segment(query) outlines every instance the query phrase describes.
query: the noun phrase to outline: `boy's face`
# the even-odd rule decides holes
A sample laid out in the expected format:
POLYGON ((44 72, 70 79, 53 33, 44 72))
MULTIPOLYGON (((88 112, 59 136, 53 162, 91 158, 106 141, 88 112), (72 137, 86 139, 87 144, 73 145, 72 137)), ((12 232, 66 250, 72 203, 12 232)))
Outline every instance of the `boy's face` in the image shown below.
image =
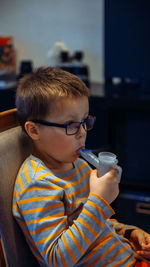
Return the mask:
MULTIPOLYGON (((38 149, 38 155, 41 155, 41 159, 46 162, 50 165, 54 166, 65 163, 64 164, 73 162, 78 156, 77 151, 85 146, 86 136, 86 131, 81 124, 80 129, 75 135, 66 135, 66 128, 53 127, 49 126, 38 125, 39 129, 39 138, 37 141, 36 149, 38 149)), ((53 105, 53 111, 48 115, 44 119, 44 120, 56 123, 63 124, 69 122, 80 122, 84 119, 86 119, 89 113, 89 107, 88 98, 84 96, 83 97, 65 98, 55 102, 53 105)))

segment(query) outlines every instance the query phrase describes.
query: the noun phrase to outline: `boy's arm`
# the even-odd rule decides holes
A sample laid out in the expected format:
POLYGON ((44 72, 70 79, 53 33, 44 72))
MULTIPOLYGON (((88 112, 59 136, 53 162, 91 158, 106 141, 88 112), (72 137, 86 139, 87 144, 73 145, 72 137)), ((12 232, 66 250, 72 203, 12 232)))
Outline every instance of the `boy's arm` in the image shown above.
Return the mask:
POLYGON ((67 216, 65 213, 65 208, 63 200, 64 198, 64 190, 63 190, 54 184, 40 180, 22 192, 21 197, 14 205, 14 216, 16 213, 16 218, 19 223, 18 212, 23 218, 24 222, 20 221, 20 225, 31 245, 32 244, 34 250, 38 256, 38 259, 42 261, 42 257, 44 257, 44 262, 49 266, 55 266, 55 262, 57 266, 74 266, 81 258, 94 241, 102 232, 106 221, 113 213, 113 211, 109 205, 100 197, 92 193, 89 196, 78 218, 73 222, 72 226, 68 226, 67 216))

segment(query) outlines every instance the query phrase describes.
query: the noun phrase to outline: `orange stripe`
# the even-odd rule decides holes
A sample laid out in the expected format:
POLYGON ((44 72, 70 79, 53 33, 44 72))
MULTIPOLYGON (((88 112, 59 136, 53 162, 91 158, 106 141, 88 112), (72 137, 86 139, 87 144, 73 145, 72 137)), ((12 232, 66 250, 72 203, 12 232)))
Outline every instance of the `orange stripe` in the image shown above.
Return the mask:
POLYGON ((64 237, 64 235, 62 235, 62 240, 64 244, 64 245, 66 248, 74 263, 74 265, 77 261, 77 260, 69 246, 67 242, 64 237))
POLYGON ((80 232, 80 234, 85 242, 90 246, 91 245, 91 241, 85 236, 83 232, 79 231, 76 225, 74 223, 72 226, 76 231, 80 232))
POLYGON ((98 220, 96 216, 95 216, 87 210, 85 209, 84 208, 82 212, 92 219, 94 221, 102 228, 104 228, 104 224, 100 221, 98 220))
POLYGON ((59 224, 61 224, 66 221, 66 218, 62 218, 64 219, 60 218, 56 221, 58 222, 52 223, 51 224, 40 228, 29 233, 32 235, 36 235, 40 233, 53 228, 57 226, 59 222, 59 224))
POLYGON ((130 229, 135 230, 135 227, 134 226, 131 228, 132 227, 123 229, 122 230, 121 234, 124 236, 125 236, 125 232, 128 230, 132 230, 130 229))
POLYGON ((93 207, 101 213, 106 220, 108 217, 101 208, 91 201, 89 200, 87 200, 87 204, 91 205, 93 207))
POLYGON ((46 167, 44 166, 41 166, 37 167, 37 172, 41 171, 42 170, 46 169, 46 167))
POLYGON ((42 196, 40 197, 35 197, 27 199, 17 201, 17 204, 20 205, 34 202, 41 201, 49 201, 53 200, 58 199, 61 197, 59 196, 42 196))
POLYGON ((31 160, 31 162, 34 172, 37 173, 38 171, 46 169, 46 167, 45 166, 41 166, 37 167, 36 165, 36 161, 35 160, 31 160))
POLYGON ((90 230, 92 234, 96 237, 97 237, 98 233, 88 224, 82 219, 81 219, 79 216, 77 220, 89 230, 90 230))
POLYGON ((40 256, 36 255, 37 260, 40 262, 42 262, 42 259, 44 259, 40 256))
POLYGON ((36 180, 41 180, 46 177, 51 175, 53 174, 49 172, 45 172, 47 173, 44 173, 36 178, 36 180))
MULTIPOLYGON (((87 199, 87 197, 84 197, 79 199, 75 202, 75 206, 79 204, 77 203, 81 203, 79 202, 84 203, 87 199)), ((73 204, 73 206, 74 206, 74 205, 73 204)))
POLYGON ((85 253, 85 252, 80 244, 76 238, 75 238, 70 229, 68 229, 67 232, 76 245, 82 255, 85 253))
POLYGON ((2 239, 1 238, 0 236, 0 240, 2 252, 3 255, 2 256, 6 266, 7 266, 7 264, 5 252, 2 239))
POLYGON ((115 219, 108 219, 115 224, 116 222, 116 224, 120 224, 121 223, 117 223, 119 222, 115 219))
POLYGON ((61 260, 63 264, 64 267, 67 267, 68 265, 65 260, 60 250, 59 245, 58 248, 58 252, 61 258, 61 260))
MULTIPOLYGON (((57 261, 56 254, 54 254, 54 267, 58 267, 57 261)), ((48 266, 49 264, 47 260, 48 266)))
POLYGON ((19 175, 21 173, 23 168, 21 166, 18 173, 19 175))
MULTIPOLYGON (((67 195, 67 198, 70 198, 77 195, 77 194, 82 193, 88 189, 89 188, 89 184, 86 185, 81 189, 71 193, 67 195)), ((87 197, 88 197, 88 196, 87 195, 87 197)))
MULTIPOLYGON (((101 261, 112 249, 113 251, 113 249, 119 242, 120 241, 116 241, 111 247, 108 247, 110 248, 106 251, 99 257, 91 263, 88 264, 88 267, 92 266, 97 263, 101 261)), ((115 266, 113 263, 113 267, 115 266)), ((98 245, 101 246, 101 244, 98 245)))
MULTIPOLYGON (((124 227, 124 225, 120 223, 119 223, 114 219, 109 219, 107 220, 111 222, 114 224, 112 224, 114 229, 116 229, 117 228, 117 233, 120 234, 121 234, 124 227), (118 228, 116 227, 118 226, 118 228)), ((125 231, 127 230, 129 229, 125 229, 125 231)))
MULTIPOLYGON (((107 264, 104 264, 104 267, 106 266, 114 260, 119 254, 123 253, 126 249, 125 247, 123 248, 118 251, 117 252, 110 260, 105 263, 107 264)), ((132 265, 132 264, 136 262, 136 261, 134 258, 130 263, 125 266, 127 267, 128 265, 128 267, 132 265)), ((118 261, 116 266, 120 266, 120 261, 119 263, 118 261)), ((131 256, 127 256, 125 259, 125 260, 129 257, 131 256)))
POLYGON ((93 255, 94 254, 101 248, 103 247, 101 246, 104 246, 108 241, 112 239, 112 234, 110 234, 112 233, 108 234, 105 236, 99 239, 90 246, 89 250, 90 250, 84 261, 85 262, 87 262, 93 255))
POLYGON ((80 179, 74 182, 68 183, 63 186, 63 189, 68 189, 66 188, 71 187, 81 183, 81 181, 82 181, 90 174, 91 170, 88 170, 80 179))
MULTIPOLYGON (((50 235, 49 236, 44 238, 40 240, 35 242, 36 247, 37 246, 43 244, 44 244, 50 240, 54 238, 58 237, 58 235, 59 235, 65 230, 67 229, 65 228, 64 228, 60 229, 60 230, 55 232, 54 234, 50 235)), ((48 249, 44 249, 46 250, 41 251, 41 255, 47 254, 45 253, 49 250, 48 249)))
POLYGON ((15 190, 13 195, 14 195, 15 198, 19 197, 19 195, 17 191, 18 190, 15 190))
POLYGON ((35 186, 27 188, 20 192, 20 194, 21 194, 34 191, 38 191, 39 189, 39 191, 46 190, 59 190, 60 188, 60 187, 53 185, 52 186, 50 185, 48 186, 35 186))
POLYGON ((22 182, 20 174, 19 174, 18 178, 18 182, 21 188, 22 191, 24 188, 23 182, 22 182))
POLYGON ((27 210, 22 211, 22 214, 29 214, 37 212, 42 212, 50 209, 54 209, 60 207, 64 206, 63 205, 63 203, 59 203, 57 204, 51 205, 44 207, 39 208, 35 208, 27 210))
POLYGON ((95 196, 101 200, 111 211, 114 215, 115 214, 114 210, 112 208, 105 199, 94 193, 90 193, 90 194, 95 196))
POLYGON ((19 212, 18 206, 13 203, 12 207, 14 207, 12 208, 18 212, 19 212))
POLYGON ((106 257, 104 256, 106 255, 116 247, 119 243, 119 242, 120 241, 116 240, 111 247, 108 248, 107 251, 106 250, 104 254, 103 252, 102 258, 106 257))
MULTIPOLYGON (((35 251, 38 251, 39 252, 37 247, 36 247, 34 242, 32 238, 31 237, 29 230, 27 228, 26 233, 26 239, 29 241, 31 249, 35 251)), ((19 222, 19 224, 20 224, 20 223, 19 222)))
POLYGON ((70 204, 71 203, 66 203, 66 207, 71 208, 75 207, 79 204, 77 203, 84 202, 88 199, 87 198, 86 196, 82 198, 81 198, 70 204))
MULTIPOLYGON (((52 180, 53 184, 55 184, 62 180, 63 179, 61 179, 57 177, 56 178, 52 180)), ((53 175, 55 177, 52 173, 49 173, 49 175, 53 175)))
MULTIPOLYGON (((53 249, 52 249, 49 254, 47 260, 47 265, 50 266, 52 266, 50 264, 51 258, 53 263, 52 265, 55 267, 58 267, 57 260, 57 256, 56 258, 57 254, 56 252, 55 254, 53 249)), ((58 249, 57 250, 58 252, 58 249)))
MULTIPOLYGON (((113 267, 121 266, 130 256, 129 254, 126 258, 124 258, 120 261, 115 264, 113 264, 113 267)), ((136 259, 133 260, 129 263, 125 265, 126 267, 133 266, 133 263, 137 262, 134 260, 136 259)))
POLYGON ((25 176, 26 178, 28 183, 32 182, 31 181, 28 173, 27 166, 27 159, 25 160, 24 169, 25 176))
POLYGON ((37 167, 35 161, 36 160, 31 160, 32 167, 34 171, 35 174, 37 170, 37 167))
POLYGON ((66 181, 77 175, 82 168, 87 165, 87 162, 85 162, 81 164, 78 168, 76 172, 70 175, 65 177, 64 180, 66 181))
MULTIPOLYGON (((118 223, 113 223, 114 229, 116 226, 120 226, 119 227, 121 230, 124 226, 122 224, 118 223)), ((111 221, 111 220, 110 219, 110 221, 111 221)))
MULTIPOLYGON (((126 265, 126 267, 129 267, 134 266, 132 265, 136 263, 136 259, 134 258, 131 262, 126 265)), ((148 267, 150 265, 146 265, 145 267, 148 267)), ((143 267, 144 267, 144 266, 143 266, 143 267)))
MULTIPOLYGON (((117 241, 110 247, 109 248, 109 249, 102 254, 104 255, 102 255, 94 261, 92 263, 88 264, 88 267, 92 266, 98 262, 99 262, 111 251, 118 245, 119 241, 117 241)), ((113 267, 120 266, 121 266, 121 264, 127 260, 127 258, 131 257, 130 256, 126 256, 128 257, 124 258, 120 261, 115 264, 113 262, 113 267)), ((123 248, 121 249, 117 252, 115 257, 120 254, 126 250, 126 248, 123 248)), ((96 248, 95 252, 98 250, 101 245, 100 243, 98 247, 99 248, 96 248)), ((106 264, 103 266, 107 266, 107 265, 109 261, 108 260, 107 264, 106 264)), ((112 261, 112 257, 110 261, 111 263, 112 261)), ((128 266, 127 264, 126 266, 128 266)), ((131 265, 131 262, 130 263, 131 265)))
MULTIPOLYGON (((94 251, 95 251, 96 247, 100 247, 100 246, 105 244, 106 243, 112 238, 112 234, 110 233, 108 234, 103 237, 99 239, 93 243, 92 244, 89 249, 91 252, 94 251)), ((89 253, 87 256, 88 259, 89 255, 89 253)))
POLYGON ((20 225, 24 226, 22 225, 28 225, 42 222, 48 220, 50 220, 54 218, 62 217, 64 214, 63 212, 59 213, 58 213, 54 215, 43 217, 45 218, 40 218, 32 220, 27 221, 26 219, 26 222, 22 221, 24 222, 20 222, 20 225))
MULTIPOLYGON (((48 248, 43 251, 42 252, 43 256, 45 254, 46 256, 46 252, 48 257, 47 260, 47 264, 49 265, 52 258, 53 258, 54 248, 51 248, 54 246, 55 242, 55 239, 49 246, 48 248)), ((55 256, 56 258, 56 254, 55 252, 55 256)))

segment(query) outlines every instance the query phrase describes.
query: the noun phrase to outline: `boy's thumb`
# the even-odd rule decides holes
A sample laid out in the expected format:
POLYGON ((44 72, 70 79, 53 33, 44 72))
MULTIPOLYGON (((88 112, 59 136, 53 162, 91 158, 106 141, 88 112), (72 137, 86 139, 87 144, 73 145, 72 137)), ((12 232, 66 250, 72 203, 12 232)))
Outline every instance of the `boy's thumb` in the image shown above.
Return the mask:
POLYGON ((143 232, 142 232, 139 237, 139 243, 141 247, 144 245, 145 245, 145 237, 143 232))

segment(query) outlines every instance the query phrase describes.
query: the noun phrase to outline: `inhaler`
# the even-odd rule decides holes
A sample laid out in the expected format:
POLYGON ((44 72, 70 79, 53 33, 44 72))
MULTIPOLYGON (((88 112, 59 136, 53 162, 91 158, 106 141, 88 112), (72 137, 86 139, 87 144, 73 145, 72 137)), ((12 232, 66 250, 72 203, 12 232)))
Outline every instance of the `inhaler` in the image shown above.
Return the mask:
POLYGON ((100 152, 97 157, 93 154, 91 150, 86 149, 82 149, 78 151, 81 156, 91 164, 95 167, 97 168, 98 172, 98 177, 100 177, 102 176, 112 168, 114 168, 118 169, 119 173, 118 174, 118 182, 120 182, 121 177, 122 173, 122 169, 121 167, 117 165, 118 161, 116 155, 110 152, 100 152))

